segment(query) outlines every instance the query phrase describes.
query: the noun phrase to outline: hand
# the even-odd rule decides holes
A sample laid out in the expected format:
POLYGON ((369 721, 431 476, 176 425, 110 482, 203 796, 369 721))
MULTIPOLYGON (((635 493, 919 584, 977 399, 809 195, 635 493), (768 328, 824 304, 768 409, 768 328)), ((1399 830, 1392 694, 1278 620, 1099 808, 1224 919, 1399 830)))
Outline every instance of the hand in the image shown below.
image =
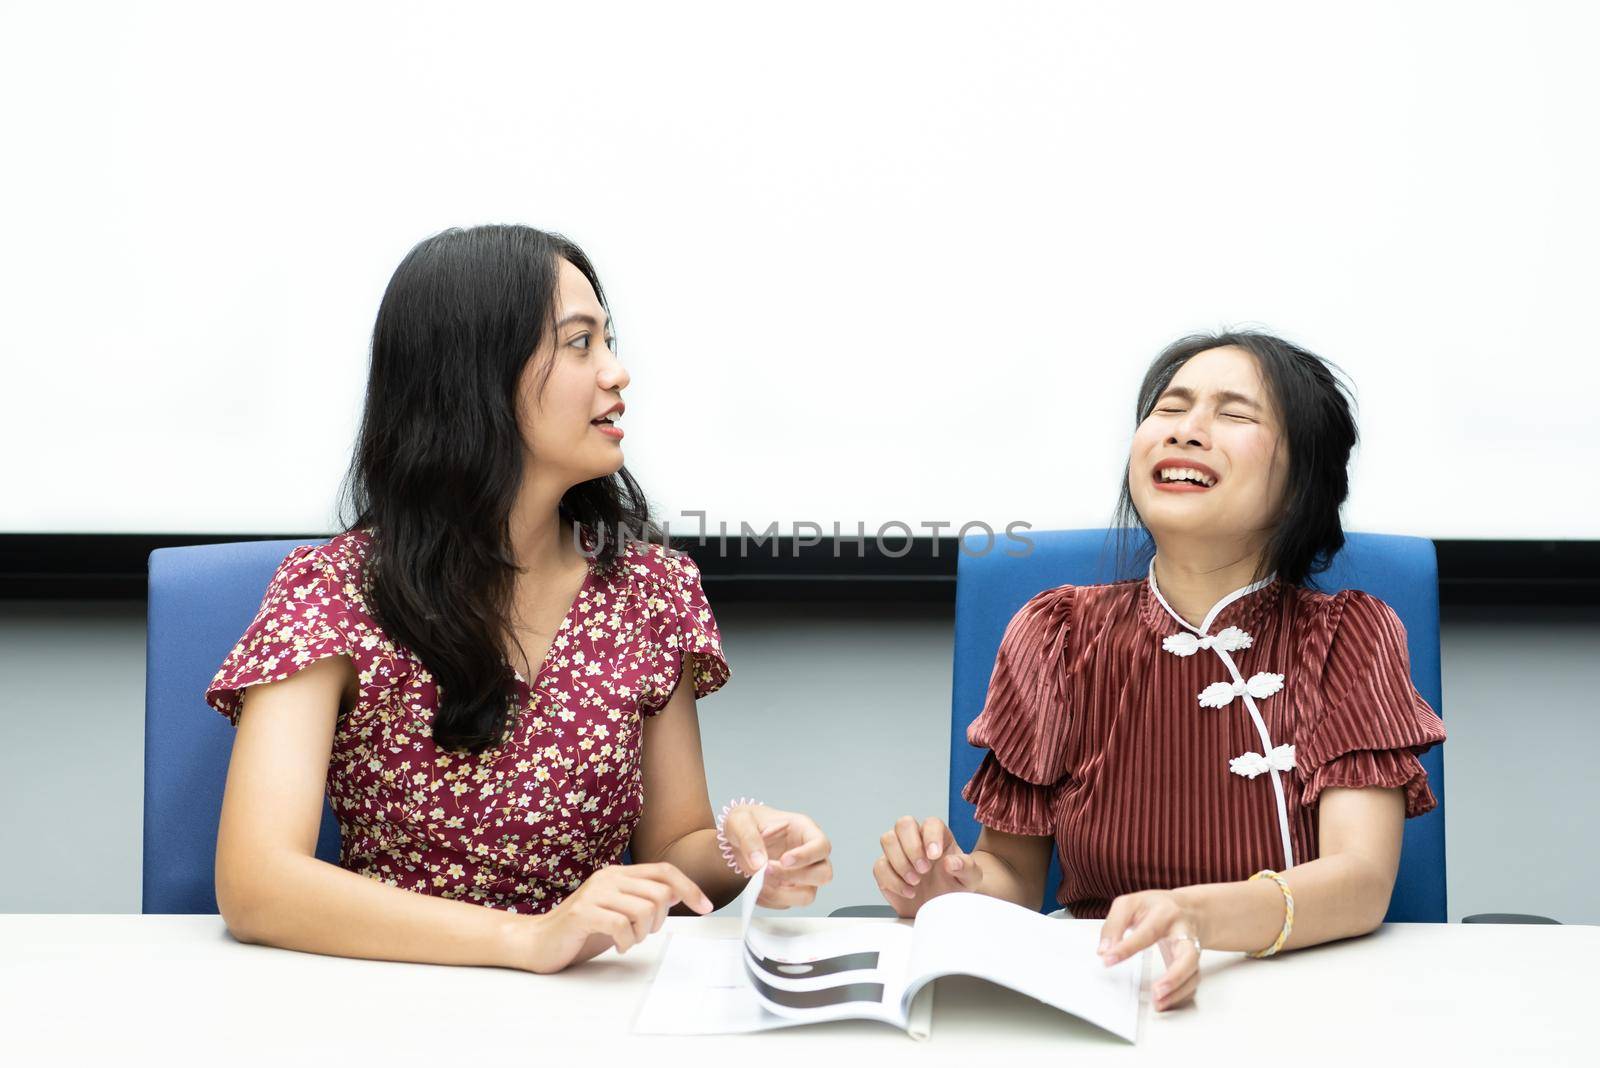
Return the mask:
POLYGON ((741 873, 748 876, 765 867, 767 874, 757 904, 763 907, 777 909, 809 904, 815 899, 817 888, 830 881, 833 873, 830 861, 831 843, 816 823, 805 815, 773 809, 767 806, 741 805, 732 809, 724 820, 723 834, 732 847, 741 873), (775 853, 778 857, 768 865, 768 858, 775 853))
POLYGON ((1114 901, 1102 928, 1099 953, 1107 967, 1128 958, 1151 945, 1159 945, 1167 969, 1151 989, 1156 1010, 1164 1011, 1193 999, 1199 980, 1198 917, 1181 896, 1171 890, 1156 890, 1118 896, 1114 901))
POLYGON ((928 818, 919 825, 911 816, 904 816, 880 838, 883 854, 874 862, 873 873, 881 893, 900 917, 912 917, 928 900, 945 893, 977 890, 982 882, 982 870, 973 858, 963 853, 943 821, 937 818, 928 818))
POLYGON ((597 870, 570 895, 545 915, 532 917, 537 923, 517 926, 512 957, 518 967, 547 974, 591 958, 614 946, 622 954, 661 928, 669 909, 681 902, 703 915, 714 907, 705 894, 676 867, 666 862, 606 867, 597 870))

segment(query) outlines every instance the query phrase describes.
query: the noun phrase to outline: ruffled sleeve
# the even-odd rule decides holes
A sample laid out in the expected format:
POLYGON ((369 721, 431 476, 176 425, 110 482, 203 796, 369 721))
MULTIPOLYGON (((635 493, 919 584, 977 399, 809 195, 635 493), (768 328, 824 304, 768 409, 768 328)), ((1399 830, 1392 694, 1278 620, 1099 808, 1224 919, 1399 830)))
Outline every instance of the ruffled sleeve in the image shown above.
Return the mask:
POLYGON ((1008 834, 1055 835, 1054 798, 1066 773, 1067 683, 1067 643, 1071 625, 1074 587, 1064 586, 1035 595, 1013 616, 1002 638, 981 714, 967 730, 969 744, 990 749, 978 770, 963 789, 962 798, 974 804, 979 824, 1008 834))
POLYGON ((284 680, 311 663, 332 656, 354 656, 353 621, 355 614, 348 602, 342 579, 324 556, 323 546, 309 545, 293 549, 278 568, 270 582, 254 620, 227 656, 206 690, 205 701, 237 727, 246 687, 284 680))
POLYGON ((1404 789, 1407 818, 1425 814, 1438 804, 1417 756, 1446 739, 1443 722, 1412 684, 1404 627, 1388 604, 1363 592, 1349 589, 1338 594, 1330 608, 1333 630, 1323 677, 1324 708, 1318 721, 1309 725, 1308 737, 1296 747, 1296 762, 1305 781, 1301 799, 1303 806, 1314 806, 1322 791, 1330 787, 1387 787, 1404 789))
POLYGON ((690 654, 695 698, 702 698, 723 687, 732 673, 723 651, 720 632, 704 591, 698 567, 687 554, 655 544, 641 544, 630 565, 645 599, 646 633, 658 660, 642 688, 639 709, 644 715, 654 715, 663 709, 680 681, 685 653, 690 654))

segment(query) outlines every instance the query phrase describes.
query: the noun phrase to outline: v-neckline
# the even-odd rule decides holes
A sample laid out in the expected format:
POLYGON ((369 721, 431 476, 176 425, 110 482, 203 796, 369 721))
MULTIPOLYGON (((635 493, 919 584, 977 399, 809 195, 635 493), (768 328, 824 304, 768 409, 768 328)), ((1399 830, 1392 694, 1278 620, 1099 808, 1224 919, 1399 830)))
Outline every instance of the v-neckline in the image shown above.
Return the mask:
POLYGON ((526 677, 512 665, 509 657, 503 657, 515 680, 531 691, 536 688, 547 672, 559 638, 570 629, 574 617, 599 570, 595 559, 586 559, 583 579, 565 613, 552 635, 541 660, 531 679, 526 677))

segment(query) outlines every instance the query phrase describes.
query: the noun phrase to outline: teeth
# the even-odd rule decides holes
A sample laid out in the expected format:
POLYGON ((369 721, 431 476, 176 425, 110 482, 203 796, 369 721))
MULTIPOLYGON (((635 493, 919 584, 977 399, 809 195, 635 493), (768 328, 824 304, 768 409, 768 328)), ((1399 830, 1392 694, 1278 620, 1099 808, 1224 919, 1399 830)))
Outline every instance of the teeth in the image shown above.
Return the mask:
POLYGON ((1213 486, 1216 480, 1202 473, 1196 469, 1181 467, 1169 467, 1163 469, 1160 473, 1161 480, 1167 482, 1189 479, 1199 482, 1208 487, 1213 486))

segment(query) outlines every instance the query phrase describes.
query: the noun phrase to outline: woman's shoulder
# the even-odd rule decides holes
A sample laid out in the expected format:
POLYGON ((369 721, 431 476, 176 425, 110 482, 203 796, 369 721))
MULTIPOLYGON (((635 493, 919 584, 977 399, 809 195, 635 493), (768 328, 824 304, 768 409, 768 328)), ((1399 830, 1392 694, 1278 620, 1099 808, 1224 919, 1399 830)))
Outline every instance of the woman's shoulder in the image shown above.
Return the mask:
POLYGON ((1014 647, 1020 644, 1040 644, 1058 651, 1070 631, 1082 631, 1084 624, 1117 614, 1136 604, 1138 585, 1135 581, 1093 585, 1065 584, 1045 589, 1031 596, 1014 614, 1007 628, 1007 642, 1014 647))
POLYGON ((350 610, 369 616, 366 593, 366 562, 371 549, 373 539, 370 531, 357 529, 341 533, 323 542, 299 546, 290 552, 280 565, 274 579, 276 583, 291 583, 304 590, 315 590, 322 598, 339 601, 350 610))
POLYGON ((403 648, 379 621, 371 603, 368 561, 374 551, 375 537, 371 530, 355 529, 335 535, 326 541, 296 547, 285 557, 272 578, 260 611, 276 615, 281 620, 296 616, 320 617, 342 634, 349 654, 358 662, 371 655, 402 656, 403 648))
POLYGON ((1048 616, 1065 625, 1088 618, 1130 612, 1137 609, 1139 593, 1144 580, 1130 579, 1110 583, 1096 584, 1065 584, 1043 590, 1030 597, 1018 612, 1018 617, 1048 616))
POLYGON ((1322 630, 1328 634, 1354 627, 1365 631, 1388 630, 1402 626, 1394 609, 1380 598, 1366 591, 1355 588, 1326 591, 1304 586, 1288 587, 1289 595, 1295 599, 1295 614, 1313 628, 1322 630))
POLYGON ((665 658, 642 697, 640 708, 647 716, 661 711, 672 692, 685 653, 693 653, 694 696, 701 699, 721 687, 732 673, 722 648, 720 632, 701 583, 699 568, 688 554, 657 542, 631 540, 619 549, 616 564, 629 588, 631 610, 642 623, 642 635, 653 656, 665 658))
POLYGON ((294 551, 311 566, 358 578, 364 573, 365 563, 374 543, 374 533, 367 529, 357 528, 337 534, 324 541, 305 545, 294 551))
POLYGON ((679 589, 686 583, 699 583, 700 571, 694 560, 685 552, 657 542, 630 539, 620 548, 615 565, 625 576, 628 582, 649 594, 679 589))
POLYGON ((1285 592, 1293 601, 1282 618, 1289 623, 1307 664, 1319 665, 1325 680, 1344 670, 1360 672, 1368 665, 1408 658, 1408 632, 1397 612, 1382 599, 1366 591, 1354 588, 1326 591, 1295 585, 1285 592))
POLYGON ((361 565, 367 546, 363 537, 343 534, 324 542, 295 546, 285 556, 271 578, 253 621, 223 662, 206 690, 206 701, 237 724, 245 688, 258 684, 281 681, 314 661, 333 656, 347 657, 358 672, 371 668, 373 658, 391 647, 367 609, 361 586, 361 565))

